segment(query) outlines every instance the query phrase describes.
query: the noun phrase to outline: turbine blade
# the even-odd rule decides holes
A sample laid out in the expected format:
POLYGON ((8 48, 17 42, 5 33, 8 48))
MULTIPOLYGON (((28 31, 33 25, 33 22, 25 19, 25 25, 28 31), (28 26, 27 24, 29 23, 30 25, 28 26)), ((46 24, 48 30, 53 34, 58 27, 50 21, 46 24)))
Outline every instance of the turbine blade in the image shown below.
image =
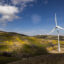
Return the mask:
POLYGON ((59 29, 64 30, 64 28, 59 26, 58 27, 59 29))
POLYGON ((56 28, 54 28, 48 33, 46 34, 48 35, 54 32, 56 28))
POLYGON ((57 27, 57 21, 56 12, 55 14, 55 23, 57 27))

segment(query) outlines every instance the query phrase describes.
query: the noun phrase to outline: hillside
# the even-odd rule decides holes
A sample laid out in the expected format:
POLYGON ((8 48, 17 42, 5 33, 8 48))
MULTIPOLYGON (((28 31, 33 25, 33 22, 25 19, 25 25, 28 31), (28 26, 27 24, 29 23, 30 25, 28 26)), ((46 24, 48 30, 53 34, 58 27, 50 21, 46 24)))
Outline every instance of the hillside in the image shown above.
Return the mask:
POLYGON ((22 44, 21 42, 23 42, 22 39, 23 41, 23 37, 28 37, 25 35, 12 32, 8 32, 0 31, 0 51, 12 51, 11 47, 12 48, 14 49, 15 46, 18 46, 22 44))
POLYGON ((46 47, 47 46, 43 45, 42 40, 35 37, 28 36, 23 34, 20 34, 12 32, 5 32, 1 31, 0 36, 0 52, 1 54, 4 53, 2 54, 11 53, 15 56, 19 55, 19 57, 22 56, 26 56, 24 57, 28 56, 39 55, 43 53, 44 54, 48 53, 47 49, 46 51, 46 47), (40 51, 40 52, 39 53, 39 51, 40 51))
MULTIPOLYGON (((37 61, 42 62, 39 60, 36 60, 37 56, 40 56, 38 58, 40 59, 40 57, 42 61, 43 60, 44 63, 46 61, 49 63, 50 61, 51 60, 47 61, 48 60, 48 57, 51 57, 49 59, 53 58, 52 61, 54 59, 56 55, 54 54, 56 53, 58 53, 57 47, 58 49, 57 43, 58 45, 57 41, 58 43, 57 38, 57 36, 47 35, 43 35, 29 36, 26 35, 13 32, 10 32, 0 31, 0 64, 5 64, 15 61, 19 60, 19 61, 17 61, 21 63, 22 63, 26 64, 23 62, 27 61, 31 62, 32 60, 32 63, 34 59, 36 63, 37 61), (24 60, 22 60, 23 58, 27 58, 24 60), (51 53, 55 53, 53 54, 51 56, 51 53), (29 60, 29 59, 31 56, 32 58, 29 60), (46 57, 45 58, 45 59, 42 58, 46 57), (47 57, 47 60, 46 59, 47 57), (21 60, 21 62, 20 61, 21 60)), ((60 53, 64 53, 64 36, 60 36, 61 51, 60 53)), ((60 55, 57 54, 57 55, 58 57, 62 55, 63 54, 58 54, 60 55)), ((12 64, 16 63, 18 63, 16 62, 15 62, 12 64)), ((28 64, 28 63, 29 62, 25 63, 28 64)))
MULTIPOLYGON (((46 49, 48 52, 55 51, 57 52, 57 36, 52 36, 52 35, 50 35, 48 36, 48 35, 37 35, 37 36, 28 36, 23 34, 15 33, 14 32, 4 32, 4 31, 0 31, 0 52, 12 52, 17 50, 20 51, 20 49, 22 49, 26 51, 27 50, 28 53, 30 51, 32 53, 31 50, 35 48, 35 49, 42 49, 43 48, 46 49), (26 48, 26 49, 25 48, 26 48), (28 50, 27 50, 28 49, 28 50)), ((61 43, 61 47, 63 51, 63 48, 64 48, 63 44, 64 45, 64 36, 60 36, 60 43, 61 43)), ((34 51, 35 51, 35 50, 34 51)))

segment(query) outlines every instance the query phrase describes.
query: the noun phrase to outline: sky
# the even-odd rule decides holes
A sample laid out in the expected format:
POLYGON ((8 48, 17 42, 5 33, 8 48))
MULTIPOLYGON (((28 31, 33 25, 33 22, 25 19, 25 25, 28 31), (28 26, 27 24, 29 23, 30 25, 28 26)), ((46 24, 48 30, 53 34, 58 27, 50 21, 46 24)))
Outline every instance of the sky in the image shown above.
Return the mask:
MULTIPOLYGON (((33 35, 44 35, 51 31, 55 26, 55 12, 56 14, 59 27, 60 26, 64 27, 64 0, 0 0, 0 30, 3 31, 11 32, 15 32, 28 35, 32 36, 33 35)), ((64 31, 60 30, 60 34, 63 35, 64 35, 64 31)), ((58 33, 56 31, 52 33, 52 35, 56 35, 58 33)))

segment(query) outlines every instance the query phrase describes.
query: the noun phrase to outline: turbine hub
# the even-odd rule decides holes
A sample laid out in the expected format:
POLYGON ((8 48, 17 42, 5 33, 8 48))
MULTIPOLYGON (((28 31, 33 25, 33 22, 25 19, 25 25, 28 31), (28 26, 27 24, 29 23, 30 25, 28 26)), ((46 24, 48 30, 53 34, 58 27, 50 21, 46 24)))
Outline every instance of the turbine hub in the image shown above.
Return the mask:
POLYGON ((58 26, 55 27, 58 28, 58 26))

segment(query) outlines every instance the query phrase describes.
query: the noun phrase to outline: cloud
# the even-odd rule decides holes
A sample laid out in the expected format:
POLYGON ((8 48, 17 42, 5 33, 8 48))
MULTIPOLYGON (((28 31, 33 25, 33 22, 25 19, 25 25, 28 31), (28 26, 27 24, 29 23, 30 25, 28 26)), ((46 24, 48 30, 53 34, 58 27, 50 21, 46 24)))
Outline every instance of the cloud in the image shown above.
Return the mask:
POLYGON ((1 17, 0 18, 0 22, 3 21, 1 22, 7 21, 11 21, 16 18, 17 18, 19 17, 15 15, 18 13, 19 13, 19 12, 18 8, 14 6, 12 6, 4 5, 6 6, 0 5, 0 13, 1 17))
POLYGON ((20 5, 21 12, 22 11, 23 11, 26 6, 27 8, 27 3, 34 2, 36 0, 11 0, 13 5, 20 5))
POLYGON ((0 22, 5 23, 11 21, 15 20, 13 19, 17 19, 20 18, 16 15, 21 12, 21 14, 26 6, 27 8, 27 3, 34 2, 34 0, 9 0, 11 1, 7 0, 9 1, 4 0, 0 0, 0 22), (21 5, 19 7, 16 5, 21 5), (6 2, 6 3, 5 4, 5 2, 6 2), (11 4, 12 4, 12 5, 11 6, 11 4))
POLYGON ((33 15, 32 15, 31 19, 32 17, 32 22, 35 24, 39 23, 39 21, 40 23, 42 19, 40 15, 35 14, 33 15))
POLYGON ((1 6, 0 4, 0 14, 4 14, 7 15, 5 14, 9 15, 10 14, 11 15, 17 13, 18 13, 18 8, 17 8, 14 6, 7 6, 9 5, 1 6))

